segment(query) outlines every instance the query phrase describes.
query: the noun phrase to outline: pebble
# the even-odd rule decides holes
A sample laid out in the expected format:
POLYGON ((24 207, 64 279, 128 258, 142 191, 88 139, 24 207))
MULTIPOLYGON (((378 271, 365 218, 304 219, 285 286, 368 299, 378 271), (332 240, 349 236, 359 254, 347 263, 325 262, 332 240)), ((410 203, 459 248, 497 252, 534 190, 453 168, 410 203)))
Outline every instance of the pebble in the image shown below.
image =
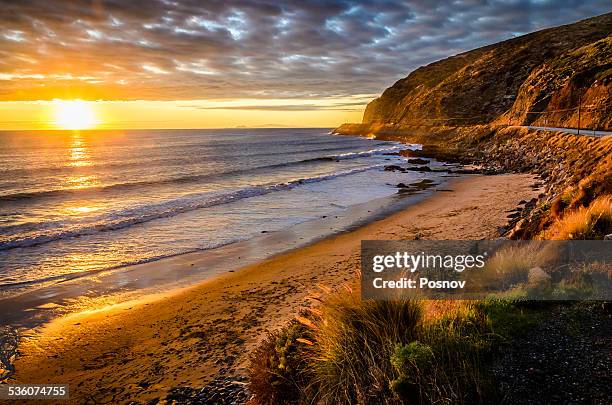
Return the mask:
POLYGON ((165 399, 169 403, 192 405, 199 404, 207 404, 230 405, 245 404, 250 397, 244 376, 234 376, 230 377, 221 375, 216 378, 199 390, 191 387, 178 387, 171 389, 165 399))

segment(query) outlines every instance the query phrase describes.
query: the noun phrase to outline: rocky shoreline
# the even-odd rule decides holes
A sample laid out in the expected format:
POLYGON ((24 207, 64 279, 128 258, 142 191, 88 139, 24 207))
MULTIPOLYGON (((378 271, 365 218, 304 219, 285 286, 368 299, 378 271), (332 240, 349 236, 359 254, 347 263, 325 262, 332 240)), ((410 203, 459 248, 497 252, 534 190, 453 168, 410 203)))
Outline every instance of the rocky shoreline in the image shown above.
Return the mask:
MULTIPOLYGON (((420 150, 407 150, 400 153, 412 159, 431 159, 464 165, 466 169, 454 172, 458 174, 473 173, 492 175, 506 173, 530 173, 538 176, 538 182, 533 186, 542 190, 535 201, 526 202, 519 214, 511 217, 501 236, 517 239, 530 239, 536 237, 564 210, 586 205, 597 196, 612 193, 612 184, 606 180, 612 167, 612 137, 598 138, 577 136, 572 134, 516 127, 485 125, 454 127, 396 127, 362 124, 344 124, 333 132, 338 135, 359 135, 408 143, 419 143, 423 145, 420 150)), ((414 170, 425 171, 429 169, 425 166, 414 170)))
MULTIPOLYGON (((407 163, 420 166, 416 167, 412 166, 405 167, 397 165, 386 166, 384 170, 404 172, 410 171, 425 172, 442 172, 451 175, 473 174, 492 175, 530 171, 525 166, 517 170, 507 169, 505 165, 500 165, 497 159, 488 159, 476 158, 474 154, 467 151, 459 154, 456 150, 451 152, 440 148, 425 145, 422 150, 406 150, 399 153, 408 157, 407 163), (460 166, 453 168, 432 168, 426 165, 431 161, 429 159, 443 160, 449 162, 456 163, 460 166)), ((508 222, 503 226, 499 228, 499 236, 511 239, 518 239, 525 231, 526 224, 533 215, 537 215, 537 208, 549 203, 555 196, 542 191, 537 197, 527 201, 523 201, 514 209, 508 212, 508 222)), ((407 192, 413 192, 429 188, 437 184, 429 180, 408 184, 400 183, 396 185, 400 193, 407 192)), ((545 181, 548 177, 537 173, 540 179, 532 185, 533 190, 552 189, 551 185, 545 181)))

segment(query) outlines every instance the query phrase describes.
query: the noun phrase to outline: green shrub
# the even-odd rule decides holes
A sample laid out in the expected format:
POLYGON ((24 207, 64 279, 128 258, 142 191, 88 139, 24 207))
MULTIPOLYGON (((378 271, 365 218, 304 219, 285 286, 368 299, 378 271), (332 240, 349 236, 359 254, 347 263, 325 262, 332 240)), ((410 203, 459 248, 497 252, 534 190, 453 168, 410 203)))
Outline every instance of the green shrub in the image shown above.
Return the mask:
POLYGON ((301 340, 307 335, 308 331, 305 326, 297 322, 293 321, 279 331, 271 333, 255 350, 251 355, 248 371, 249 377, 249 390, 260 404, 278 404, 298 400, 301 394, 300 387, 304 385, 307 354, 307 346, 297 339, 301 340))
POLYGON ((411 398, 420 400, 422 396, 421 388, 427 377, 432 374, 433 370, 434 353, 430 346, 417 341, 413 341, 407 345, 396 344, 395 350, 391 358, 391 363, 395 368, 400 377, 391 382, 390 388, 401 398, 407 399, 411 398))

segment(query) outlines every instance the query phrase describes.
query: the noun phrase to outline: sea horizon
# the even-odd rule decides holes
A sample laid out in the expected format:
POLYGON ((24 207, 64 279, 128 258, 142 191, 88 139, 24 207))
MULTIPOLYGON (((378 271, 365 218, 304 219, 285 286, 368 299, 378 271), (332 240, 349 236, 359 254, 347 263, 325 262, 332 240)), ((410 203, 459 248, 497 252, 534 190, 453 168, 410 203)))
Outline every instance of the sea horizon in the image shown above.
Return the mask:
POLYGON ((73 129, 51 128, 14 129, 0 129, 0 133, 7 132, 65 132, 69 133, 82 132, 93 132, 116 131, 146 131, 150 130, 154 131, 161 130, 175 131, 188 130, 221 130, 244 129, 325 129, 333 130, 337 126, 293 126, 289 125, 285 126, 240 126, 214 127, 196 127, 176 128, 172 127, 164 128, 155 127, 137 128, 123 128, 119 127, 113 128, 103 128, 97 127, 93 128, 73 129))

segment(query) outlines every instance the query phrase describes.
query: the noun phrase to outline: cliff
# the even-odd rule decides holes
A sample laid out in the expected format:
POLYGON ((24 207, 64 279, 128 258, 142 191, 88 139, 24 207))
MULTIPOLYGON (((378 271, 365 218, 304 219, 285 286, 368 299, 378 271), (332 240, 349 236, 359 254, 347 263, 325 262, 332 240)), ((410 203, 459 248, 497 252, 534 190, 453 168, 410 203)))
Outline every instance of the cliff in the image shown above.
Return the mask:
POLYGON ((482 124, 536 125, 541 124, 563 127, 576 126, 578 117, 577 106, 581 105, 581 125, 589 128, 610 129, 612 107, 609 102, 612 89, 612 12, 572 24, 540 31, 453 56, 417 69, 383 92, 381 96, 368 104, 360 128, 427 126, 460 126, 482 124))
MULTIPOLYGON (((580 128, 611 130, 612 95, 612 13, 568 25, 544 30, 453 56, 418 69, 396 83, 368 105, 361 124, 344 124, 334 131, 340 134, 371 136, 380 139, 423 144, 423 150, 408 152, 412 156, 432 157, 441 160, 481 164, 485 173, 508 172, 530 172, 539 175, 546 192, 504 228, 510 230, 503 234, 513 238, 549 237, 549 228, 560 227, 564 220, 599 204, 598 197, 610 201, 612 193, 612 137, 596 138, 524 128, 520 126, 576 127, 580 118, 580 128)), ((599 236, 612 234, 612 207, 607 206, 606 216, 598 216, 596 222, 599 236)))

